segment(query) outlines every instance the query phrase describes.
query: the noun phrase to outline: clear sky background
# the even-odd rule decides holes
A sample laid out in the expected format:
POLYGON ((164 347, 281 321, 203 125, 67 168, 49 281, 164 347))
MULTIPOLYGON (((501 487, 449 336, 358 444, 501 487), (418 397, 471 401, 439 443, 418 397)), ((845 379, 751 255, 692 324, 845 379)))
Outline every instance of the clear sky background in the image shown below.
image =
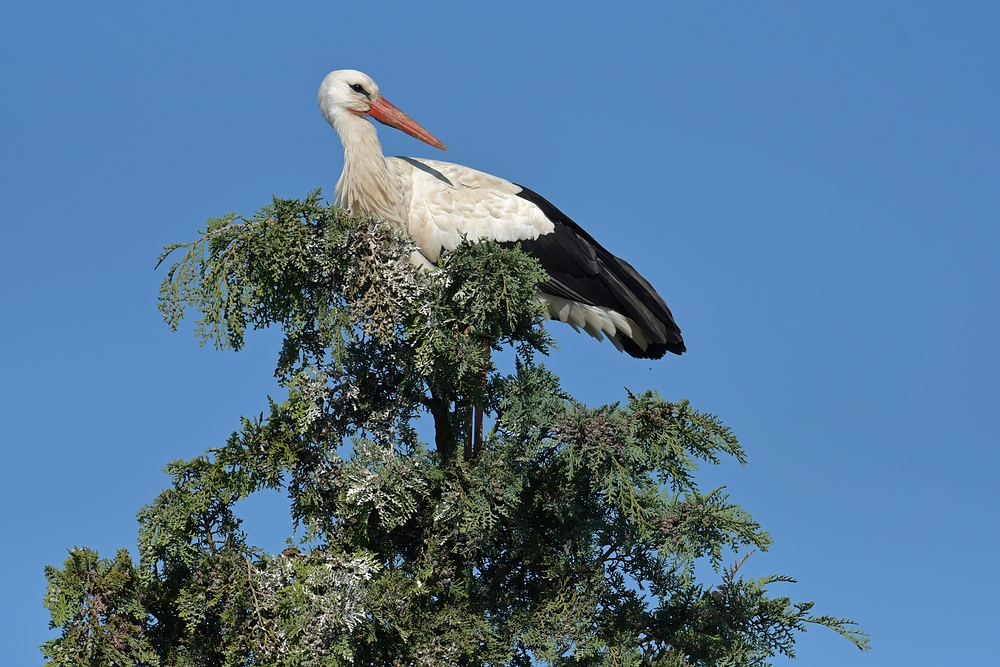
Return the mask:
MULTIPOLYGON (((873 652, 864 655, 831 632, 816 628, 798 640, 800 663, 812 665, 976 665, 996 661, 998 516, 1000 161, 1000 5, 994 2, 734 2, 580 3, 188 2, 6 3, 0 18, 0 350, 0 540, 0 663, 39 666, 37 646, 48 637, 42 566, 61 563, 72 545, 90 545, 106 556, 136 543, 135 512, 168 483, 162 465, 220 444, 240 420, 265 408, 279 340, 270 332, 253 335, 241 354, 199 348, 189 328, 171 334, 155 307, 161 272, 152 270, 161 245, 191 239, 206 218, 235 211, 249 214, 274 196, 299 197, 320 186, 330 197, 343 164, 339 140, 317 111, 316 88, 328 70, 351 67, 372 74, 386 96, 449 146, 447 155, 380 125, 386 153, 449 159, 523 183, 552 201, 657 285, 682 327, 690 353, 653 362, 633 360, 564 326, 551 326, 562 347, 548 362, 571 392, 592 405, 620 400, 629 389, 653 388, 723 417, 748 449, 749 464, 703 471, 703 486, 723 484, 775 538, 774 548, 747 561, 746 574, 788 573, 800 581, 772 591, 817 603, 816 612, 853 617, 872 635, 873 652)), ((245 503, 251 542, 281 549, 287 506, 275 494, 245 503)))

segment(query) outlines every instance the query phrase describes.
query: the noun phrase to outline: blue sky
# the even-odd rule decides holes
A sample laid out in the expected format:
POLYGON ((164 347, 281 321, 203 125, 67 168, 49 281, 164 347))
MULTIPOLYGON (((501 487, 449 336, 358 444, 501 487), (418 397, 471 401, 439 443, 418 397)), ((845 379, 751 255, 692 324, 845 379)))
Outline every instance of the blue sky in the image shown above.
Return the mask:
MULTIPOLYGON (((703 471, 703 486, 722 484, 771 532, 776 544, 744 565, 747 574, 790 573, 801 582, 774 591, 817 603, 816 612, 855 617, 873 636, 873 652, 863 655, 832 633, 816 628, 798 641, 800 663, 812 665, 984 664, 995 659, 997 514, 1000 239, 1000 11, 994 2, 640 3, 613 11, 608 3, 306 3, 24 3, 6 6, 0 26, 0 301, 3 366, 0 399, 1 598, 0 645, 9 664, 42 664, 36 646, 48 637, 42 566, 61 562, 72 545, 90 545, 106 555, 136 542, 135 512, 167 483, 162 465, 221 443, 244 415, 264 410, 278 346, 274 333, 255 334, 241 354, 199 348, 189 329, 171 334, 156 311, 156 257, 163 244, 190 239, 206 217, 254 210, 275 195, 297 198, 320 186, 330 195, 343 163, 339 142, 316 108, 315 91, 328 70, 350 67, 372 74, 386 96, 450 147, 446 156, 398 132, 379 128, 386 153, 450 159, 524 184, 541 193, 647 276, 671 305, 690 353, 654 362, 632 360, 565 327, 553 327, 562 347, 549 361, 570 391, 591 405, 623 399, 625 389, 653 388, 723 417, 748 450, 750 464, 703 471)), ((280 547, 285 508, 276 494, 246 503, 251 540, 280 547)))

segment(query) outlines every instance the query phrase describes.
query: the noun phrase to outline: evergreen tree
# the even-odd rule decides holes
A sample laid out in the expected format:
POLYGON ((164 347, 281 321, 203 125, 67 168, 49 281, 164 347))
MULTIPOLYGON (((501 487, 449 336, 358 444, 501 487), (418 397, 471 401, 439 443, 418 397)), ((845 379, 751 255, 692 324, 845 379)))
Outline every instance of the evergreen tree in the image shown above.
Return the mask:
POLYGON ((868 638, 847 619, 811 615, 812 606, 769 593, 786 575, 746 580, 724 560, 747 549, 767 550, 771 538, 720 489, 701 492, 693 477, 696 463, 745 456, 735 437, 716 417, 650 392, 627 395, 625 402, 591 409, 572 399, 536 357, 550 350, 533 287, 546 276, 531 257, 489 242, 467 243, 443 258, 437 271, 416 271, 406 259, 414 248, 396 229, 376 219, 356 219, 321 203, 316 192, 303 201, 277 199, 249 220, 232 215, 211 220, 197 242, 168 247, 162 257, 185 251, 164 280, 159 305, 169 326, 176 328, 189 307, 198 311, 197 336, 222 348, 241 349, 247 329, 280 326, 284 336, 275 374, 289 395, 259 418, 246 419, 225 444, 191 460, 167 465, 174 484, 139 512, 138 564, 122 549, 111 561, 86 548, 73 548, 62 568, 48 567, 45 604, 60 635, 41 647, 50 665, 288 666, 323 665, 761 665, 777 654, 793 655, 794 636, 809 624, 826 626, 866 649, 868 638), (233 504, 262 489, 286 490, 293 524, 305 536, 278 555, 248 545, 233 504), (483 406, 496 420, 480 446, 471 447, 470 405, 483 406), (516 366, 505 375, 491 363, 490 350, 513 347, 516 366), (434 443, 421 442, 413 422, 421 413, 433 417, 434 443), (713 585, 695 579, 695 563, 711 563, 713 585))

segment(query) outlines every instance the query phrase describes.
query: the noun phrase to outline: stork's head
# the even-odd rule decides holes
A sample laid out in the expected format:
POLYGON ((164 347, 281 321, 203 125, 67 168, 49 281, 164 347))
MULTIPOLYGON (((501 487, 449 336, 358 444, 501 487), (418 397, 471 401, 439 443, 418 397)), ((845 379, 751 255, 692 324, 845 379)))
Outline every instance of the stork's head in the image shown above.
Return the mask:
POLYGON ((345 113, 351 116, 369 116, 382 123, 398 129, 437 148, 447 150, 443 144, 404 113, 383 98, 377 85, 369 76, 359 71, 346 69, 334 71, 325 77, 319 89, 318 100, 323 115, 332 126, 340 133, 345 113))

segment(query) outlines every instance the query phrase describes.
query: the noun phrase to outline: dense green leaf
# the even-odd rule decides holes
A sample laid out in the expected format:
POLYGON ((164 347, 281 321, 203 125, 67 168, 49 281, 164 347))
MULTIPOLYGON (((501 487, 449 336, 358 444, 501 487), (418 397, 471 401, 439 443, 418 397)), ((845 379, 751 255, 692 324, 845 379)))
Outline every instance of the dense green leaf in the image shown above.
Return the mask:
POLYGON ((163 283, 159 303, 167 324, 176 329, 189 309, 196 312, 195 333, 204 342, 239 350, 248 330, 276 326, 284 333, 275 373, 288 396, 270 402, 269 413, 243 419, 228 441, 192 460, 169 463, 173 484, 139 512, 138 564, 123 549, 111 562, 86 549, 73 549, 62 568, 48 567, 46 605, 60 634, 42 647, 51 665, 329 665, 762 665, 775 654, 793 655, 794 637, 809 624, 826 626, 864 649, 868 638, 845 619, 811 615, 812 605, 770 595, 770 588, 793 581, 784 575, 748 581, 723 562, 747 548, 766 550, 772 541, 751 516, 720 489, 702 493, 696 482, 696 465, 746 457, 736 439, 717 417, 649 392, 627 395, 625 403, 590 408, 574 401, 536 357, 550 349, 534 287, 547 277, 532 257, 488 242, 466 243, 444 255, 435 270, 416 270, 407 259, 415 248, 398 230, 380 220, 353 218, 320 202, 318 191, 302 201, 276 199, 251 218, 212 218, 197 241, 167 247, 160 262, 182 251, 163 283), (292 524, 304 528, 304 538, 275 555, 248 545, 234 505, 262 489, 282 489, 288 494, 292 524), (491 411, 496 423, 480 445, 472 446, 472 405, 491 411), (491 361, 492 350, 514 348, 514 370, 503 374, 491 361), (421 442, 414 421, 433 419, 434 442, 421 442), (695 568, 707 561, 711 586, 695 568))

